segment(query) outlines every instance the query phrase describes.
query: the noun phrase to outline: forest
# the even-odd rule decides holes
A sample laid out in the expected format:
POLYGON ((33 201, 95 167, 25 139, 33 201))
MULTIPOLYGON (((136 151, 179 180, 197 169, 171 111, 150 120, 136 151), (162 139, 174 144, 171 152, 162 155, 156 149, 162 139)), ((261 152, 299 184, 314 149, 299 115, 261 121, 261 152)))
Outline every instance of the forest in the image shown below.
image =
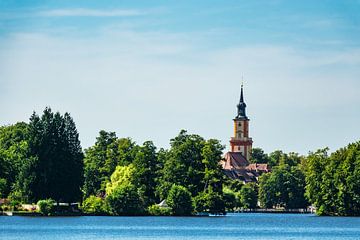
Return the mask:
POLYGON ((348 216, 360 215, 360 142, 353 143, 332 153, 326 148, 314 151, 305 156, 293 152, 287 153, 277 150, 267 154, 260 148, 253 148, 251 162, 256 163, 268 163, 273 171, 261 175, 257 183, 244 184, 238 180, 233 180, 226 177, 219 163, 223 156, 224 147, 218 139, 207 139, 183 130, 171 140, 169 149, 157 148, 151 140, 138 144, 128 137, 119 137, 113 132, 100 131, 94 145, 86 149, 82 149, 75 123, 69 113, 62 114, 47 107, 40 116, 34 112, 31 116, 28 123, 22 122, 0 127, 0 198, 7 199, 9 205, 1 205, 2 208, 21 209, 21 203, 37 204, 44 215, 56 214, 58 203, 80 203, 80 210, 83 214, 94 215, 173 215, 182 216, 206 213, 220 215, 244 209, 267 208, 290 209, 306 208, 311 205, 315 207, 317 215, 348 216))

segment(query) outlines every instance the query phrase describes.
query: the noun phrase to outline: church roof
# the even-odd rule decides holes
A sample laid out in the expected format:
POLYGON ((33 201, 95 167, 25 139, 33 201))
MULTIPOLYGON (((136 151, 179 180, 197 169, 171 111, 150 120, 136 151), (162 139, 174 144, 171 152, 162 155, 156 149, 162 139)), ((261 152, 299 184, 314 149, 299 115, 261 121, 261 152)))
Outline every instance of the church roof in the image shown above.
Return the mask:
POLYGON ((247 170, 254 171, 269 172, 270 170, 270 168, 268 164, 263 164, 251 163, 253 164, 249 164, 246 168, 247 170))
POLYGON ((256 182, 258 177, 263 173, 271 171, 270 167, 266 164, 260 164, 252 163, 250 164, 244 156, 239 152, 227 152, 224 157, 224 158, 221 162, 222 167, 226 176, 232 179, 238 179, 244 181, 245 183, 250 182, 256 182))
POLYGON ((243 155, 239 152, 227 152, 225 155, 224 159, 222 162, 223 169, 228 170, 238 169, 242 169, 246 167, 249 163, 243 155))

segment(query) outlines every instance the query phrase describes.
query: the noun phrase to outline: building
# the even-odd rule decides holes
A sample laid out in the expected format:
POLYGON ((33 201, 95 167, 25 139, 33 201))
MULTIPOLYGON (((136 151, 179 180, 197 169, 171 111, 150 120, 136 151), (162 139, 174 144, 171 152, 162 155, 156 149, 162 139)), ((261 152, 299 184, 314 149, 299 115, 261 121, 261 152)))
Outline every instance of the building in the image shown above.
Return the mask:
POLYGON ((271 170, 267 164, 262 164, 250 163, 251 157, 251 153, 253 141, 249 134, 249 119, 246 114, 246 104, 244 101, 243 84, 241 87, 240 100, 237 106, 237 116, 233 119, 234 127, 234 134, 230 141, 230 151, 226 153, 221 163, 224 171, 227 176, 233 179, 239 179, 245 183, 250 182, 256 182, 261 174, 265 172, 269 172, 271 170))

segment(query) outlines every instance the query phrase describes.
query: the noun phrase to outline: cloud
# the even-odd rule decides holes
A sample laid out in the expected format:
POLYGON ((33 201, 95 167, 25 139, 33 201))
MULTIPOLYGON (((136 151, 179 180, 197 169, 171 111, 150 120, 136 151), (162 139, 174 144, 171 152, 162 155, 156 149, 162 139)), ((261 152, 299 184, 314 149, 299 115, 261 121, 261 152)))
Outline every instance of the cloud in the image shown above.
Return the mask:
POLYGON ((41 16, 50 17, 129 17, 134 16, 145 15, 146 13, 147 12, 135 9, 122 9, 100 10, 95 9, 79 8, 71 8, 69 9, 57 9, 47 10, 39 12, 40 17, 41 16))

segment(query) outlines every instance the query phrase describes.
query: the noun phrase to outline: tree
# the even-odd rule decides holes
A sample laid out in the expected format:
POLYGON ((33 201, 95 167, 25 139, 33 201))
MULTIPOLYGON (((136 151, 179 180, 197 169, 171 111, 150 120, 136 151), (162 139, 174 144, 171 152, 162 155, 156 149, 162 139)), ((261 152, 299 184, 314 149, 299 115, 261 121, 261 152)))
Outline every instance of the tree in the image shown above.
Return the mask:
POLYGON ((1 189, 1 193, 4 198, 9 195, 11 191, 17 191, 16 184, 18 181, 18 175, 22 170, 23 166, 27 161, 29 157, 28 138, 28 123, 20 122, 13 125, 5 126, 0 127, 0 179, 2 179, 1 189))
POLYGON ((168 205, 172 210, 172 215, 179 216, 184 216, 191 215, 193 210, 191 195, 191 194, 185 187, 177 185, 174 184, 171 188, 168 194, 166 201, 168 205))
POLYGON ((150 206, 160 200, 155 196, 156 184, 156 179, 158 175, 159 166, 157 158, 156 148, 151 141, 147 141, 140 147, 137 152, 134 160, 133 165, 135 169, 134 174, 134 179, 135 185, 139 190, 140 194, 144 200, 146 206, 150 206))
POLYGON ((133 185, 135 180, 135 179, 134 175, 136 170, 132 164, 131 164, 127 166, 117 166, 116 169, 110 177, 111 181, 107 183, 106 190, 106 195, 111 195, 114 190, 120 186, 133 185))
POLYGON ((143 203, 140 198, 139 194, 138 194, 134 185, 130 184, 126 184, 124 185, 118 185, 111 193, 111 194, 106 197, 106 200, 109 206, 110 213, 114 215, 141 215, 145 213, 145 211, 143 207, 143 203))
POLYGON ((338 215, 345 216, 360 215, 360 174, 360 142, 350 144, 345 148, 341 148, 329 156, 328 157, 327 150, 329 149, 322 149, 310 154, 309 155, 305 162, 306 184, 306 195, 310 202, 314 204, 317 209, 316 213, 320 215, 338 215))
POLYGON ((85 198, 91 195, 103 196, 105 193, 106 184, 110 181, 110 176, 115 171, 116 165, 125 166, 133 162, 137 153, 138 146, 129 138, 117 138, 115 132, 108 132, 101 130, 97 139, 95 145, 85 150, 84 169, 84 183, 83 190, 85 198))
POLYGON ((268 208, 274 207, 295 208, 303 208, 307 206, 307 202, 304 195, 305 187, 305 179, 304 175, 298 167, 291 167, 288 165, 283 165, 273 168, 273 172, 262 175, 259 180, 259 198, 261 206, 268 208))
POLYGON ((41 118, 34 112, 30 119, 29 128, 29 151, 31 156, 33 156, 31 164, 27 164, 28 169, 24 169, 24 173, 21 180, 31 180, 28 184, 26 189, 21 189, 29 196, 29 200, 34 201, 40 199, 44 199, 51 198, 58 202, 69 202, 78 201, 81 196, 80 186, 82 185, 83 167, 83 156, 78 135, 74 121, 68 113, 62 115, 58 112, 54 114, 50 108, 46 108, 41 118))
POLYGON ((260 148, 252 148, 251 153, 251 157, 250 159, 252 163, 267 163, 269 162, 269 158, 267 154, 263 152, 265 151, 264 150, 260 148))
POLYGON ((102 184, 111 173, 104 169, 104 166, 107 158, 107 154, 109 146, 113 144, 117 139, 117 138, 114 132, 108 132, 101 130, 98 137, 97 136, 95 145, 85 150, 84 165, 84 183, 83 187, 84 199, 92 195, 100 195, 105 192, 104 184, 102 184))
POLYGON ((162 199, 166 197, 173 184, 184 186, 186 186, 193 196, 195 196, 200 192, 204 190, 204 177, 205 167, 202 161, 203 159, 202 152, 205 142, 203 138, 197 135, 190 135, 184 130, 182 130, 179 135, 170 141, 171 149, 166 153, 166 157, 163 168, 160 173, 160 178, 157 190, 158 194, 162 199))
POLYGON ((256 186, 255 186, 251 184, 245 184, 241 189, 239 194, 240 196, 240 203, 243 208, 248 209, 255 209, 257 206, 257 195, 256 186))

